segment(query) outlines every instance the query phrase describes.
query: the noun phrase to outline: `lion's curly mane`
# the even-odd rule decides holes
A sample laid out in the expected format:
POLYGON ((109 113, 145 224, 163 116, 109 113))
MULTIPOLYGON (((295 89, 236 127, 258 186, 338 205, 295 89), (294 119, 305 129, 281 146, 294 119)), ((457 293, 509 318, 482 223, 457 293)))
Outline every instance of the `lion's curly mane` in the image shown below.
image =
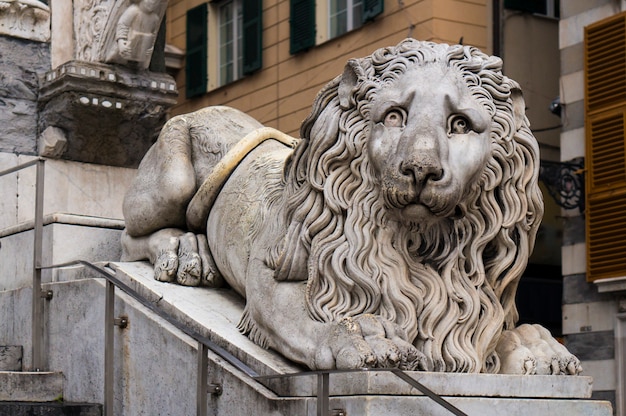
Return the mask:
POLYGON ((350 91, 347 104, 339 103, 341 75, 329 83, 317 96, 311 113, 301 127, 302 141, 285 168, 285 186, 287 234, 274 250, 269 261, 279 280, 307 280, 306 299, 310 315, 317 320, 327 322, 367 313, 377 314, 396 323, 406 331, 409 340, 426 355, 432 371, 497 372, 500 366, 494 346, 502 330, 512 328, 518 319, 514 294, 531 251, 543 211, 543 202, 538 186, 538 147, 523 113, 515 115, 514 103, 520 87, 501 73, 501 59, 488 56, 469 46, 436 44, 408 39, 395 46, 378 50, 368 57, 350 62, 360 70, 357 87, 350 91), (372 97, 413 66, 444 65, 458 72, 475 98, 491 115, 491 157, 474 186, 468 190, 460 206, 465 215, 458 219, 448 219, 432 227, 417 226, 411 229, 389 218, 369 163, 366 144, 370 135, 369 121, 372 97))

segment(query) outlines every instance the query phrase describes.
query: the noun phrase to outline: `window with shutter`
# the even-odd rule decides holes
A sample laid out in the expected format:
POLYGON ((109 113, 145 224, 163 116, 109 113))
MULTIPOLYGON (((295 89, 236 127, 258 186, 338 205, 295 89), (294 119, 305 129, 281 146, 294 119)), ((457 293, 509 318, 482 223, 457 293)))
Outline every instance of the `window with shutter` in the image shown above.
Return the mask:
POLYGON ((247 75, 261 68, 262 64, 262 0, 243 0, 243 73, 247 75))
POLYGON ((587 166, 586 185, 586 230, 587 252, 587 280, 603 278, 626 276, 626 150, 625 146, 626 122, 626 12, 588 26, 585 29, 585 93, 586 113, 585 117, 587 166))
POLYGON ((219 22, 218 24, 219 28, 218 36, 219 40, 219 85, 225 85, 241 78, 243 74, 243 16, 241 4, 240 0, 229 0, 220 3, 218 16, 219 22))
POLYGON ((315 45, 316 26, 315 25, 315 0, 290 0, 290 53, 293 54, 309 49, 315 45))
POLYGON ((559 0, 504 0, 504 8, 514 10, 559 18, 559 13, 560 4, 559 0))
POLYGON ((373 20, 377 16, 383 13, 384 9, 384 0, 363 0, 363 6, 362 23, 373 20))
POLYGON ((185 66, 186 84, 186 98, 197 96, 205 93, 207 89, 207 40, 208 36, 207 29, 207 4, 205 3, 187 11, 186 44, 186 62, 185 66))

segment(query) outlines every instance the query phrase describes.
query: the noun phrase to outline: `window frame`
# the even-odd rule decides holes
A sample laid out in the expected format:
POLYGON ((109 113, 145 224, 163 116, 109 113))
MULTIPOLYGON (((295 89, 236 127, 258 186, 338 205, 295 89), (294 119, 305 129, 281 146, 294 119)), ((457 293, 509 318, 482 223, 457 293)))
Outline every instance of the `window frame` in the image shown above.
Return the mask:
POLYGON ((334 27, 333 26, 333 17, 337 16, 342 12, 337 12, 337 10, 333 10, 332 5, 333 2, 339 3, 340 0, 325 0, 328 4, 328 39, 332 39, 359 28, 365 24, 363 17, 365 4, 363 0, 345 0, 346 4, 345 12, 346 16, 345 15, 346 30, 342 32, 337 31, 337 33, 333 34, 334 27), (356 6, 360 7, 360 18, 357 25, 355 13, 356 6))
POLYGON ((559 18, 560 14, 560 0, 541 0, 533 3, 532 1, 526 0, 504 0, 504 7, 505 9, 529 13, 540 16, 545 16, 551 18, 559 18), (540 3, 544 6, 541 9, 536 6, 540 5, 535 3, 540 3))
POLYGON ((366 23, 373 20, 384 12, 384 0, 360 0, 362 3, 361 25, 348 30, 346 32, 333 37, 330 36, 330 9, 329 0, 290 0, 290 53, 295 54, 304 51, 333 39, 337 38, 360 28, 366 23), (297 19, 293 16, 297 14, 297 19))
POLYGON ((243 0, 225 0, 216 3, 217 17, 217 43, 218 55, 217 66, 218 86, 224 86, 243 78, 243 0), (228 7, 231 14, 228 24, 232 25, 232 31, 228 29, 228 40, 223 39, 224 34, 222 29, 226 23, 223 20, 223 10, 228 7), (223 50, 226 42, 230 43, 232 48, 230 52, 231 61, 224 62, 223 55, 223 50), (228 70, 225 75, 222 68, 232 63, 232 69, 228 70))
POLYGON ((220 78, 219 18, 220 6, 229 1, 208 1, 196 7, 207 7, 207 16, 205 20, 207 24, 207 41, 205 46, 206 56, 204 60, 206 67, 206 86, 201 93, 206 93, 230 84, 253 74, 262 68, 263 42, 263 5, 262 0, 238 0, 243 9, 243 39, 240 48, 243 55, 242 73, 231 81, 222 83, 220 78), (251 40, 246 42, 246 36, 251 40))

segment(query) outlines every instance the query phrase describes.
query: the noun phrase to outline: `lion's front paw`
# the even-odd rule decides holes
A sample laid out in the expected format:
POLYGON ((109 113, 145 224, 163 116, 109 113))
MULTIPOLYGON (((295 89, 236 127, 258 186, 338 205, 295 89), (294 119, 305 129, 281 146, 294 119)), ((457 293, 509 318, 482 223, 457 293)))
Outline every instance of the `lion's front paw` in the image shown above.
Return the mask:
POLYGON ((568 375, 579 375, 582 371, 580 361, 555 339, 551 335, 548 330, 538 325, 524 324, 512 330, 504 331, 498 343, 496 349, 501 361, 500 373, 509 374, 526 374, 555 375, 563 374, 568 375))
POLYGON ((406 335, 397 325, 377 316, 368 314, 350 318, 346 318, 331 324, 331 329, 326 339, 318 349, 315 358, 315 368, 321 369, 390 368, 399 368, 405 370, 426 370, 426 357, 412 345, 406 341, 406 335))
POLYGON ((210 254, 207 241, 205 236, 187 233, 177 229, 165 229, 156 232, 150 236, 149 249, 152 254, 150 258, 154 265, 155 279, 166 282, 177 282, 182 285, 189 286, 197 286, 202 285, 212 287, 223 287, 224 281, 215 264, 210 254))

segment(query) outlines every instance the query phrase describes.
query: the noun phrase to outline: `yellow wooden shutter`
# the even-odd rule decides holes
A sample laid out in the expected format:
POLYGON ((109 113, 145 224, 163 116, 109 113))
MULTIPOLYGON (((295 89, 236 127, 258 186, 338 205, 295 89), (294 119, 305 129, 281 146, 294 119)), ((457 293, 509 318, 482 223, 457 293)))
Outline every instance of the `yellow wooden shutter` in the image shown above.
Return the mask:
POLYGON ((625 149, 626 125, 626 13, 622 13, 585 27, 585 46, 586 148, 586 230, 587 252, 587 280, 612 277, 626 276, 626 153, 625 149))

